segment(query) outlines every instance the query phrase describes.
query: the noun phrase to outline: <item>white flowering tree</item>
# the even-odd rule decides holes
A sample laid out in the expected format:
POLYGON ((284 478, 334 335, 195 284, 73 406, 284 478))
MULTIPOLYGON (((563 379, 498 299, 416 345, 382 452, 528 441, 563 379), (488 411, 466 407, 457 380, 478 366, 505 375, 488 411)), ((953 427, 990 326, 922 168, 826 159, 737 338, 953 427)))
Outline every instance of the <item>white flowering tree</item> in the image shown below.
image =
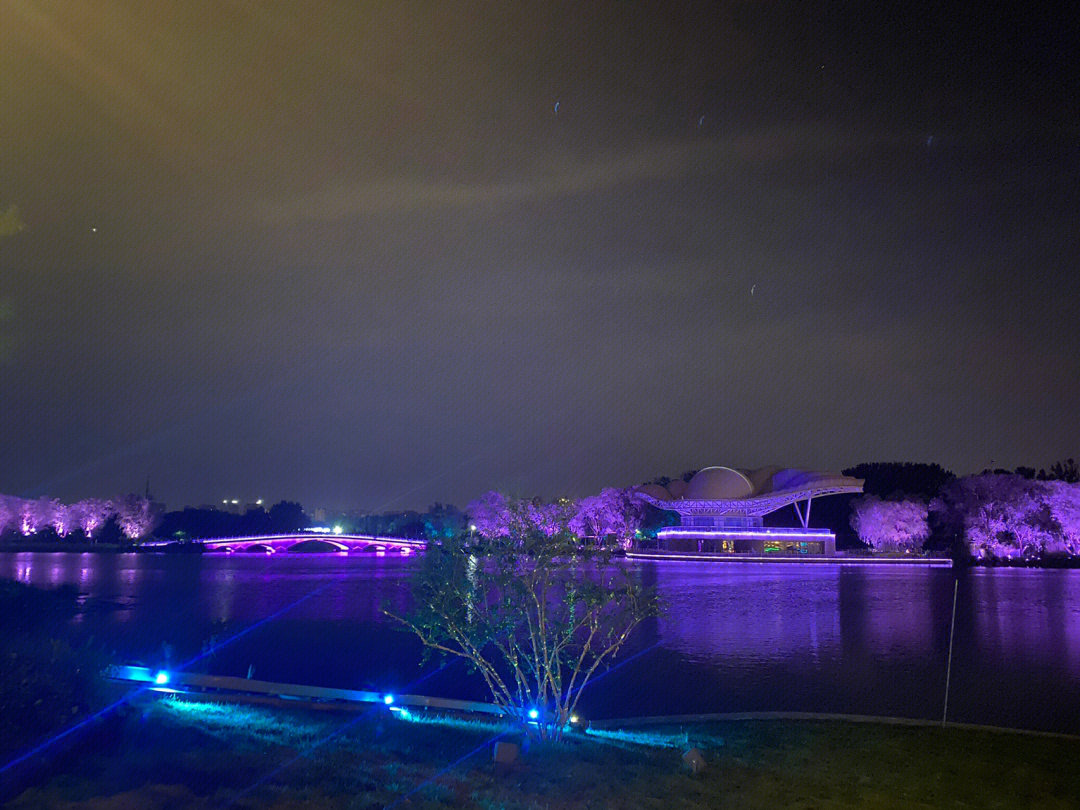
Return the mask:
POLYGON ((884 500, 872 494, 855 499, 852 503, 850 521, 852 527, 862 541, 876 551, 915 553, 921 551, 929 533, 927 504, 919 499, 884 500))
POLYGON ((1055 553, 1062 553, 1070 555, 1080 555, 1080 484, 1063 481, 1046 481, 1045 485, 1050 513, 1059 528, 1059 541, 1053 544, 1048 550, 1055 553))
POLYGON ((9 496, 0 495, 0 536, 10 530, 17 530, 19 522, 21 502, 19 499, 9 496))
MULTIPOLYGON (((984 474, 958 479, 947 485, 930 505, 940 524, 961 535, 972 555, 978 558, 1016 559, 1036 557, 1054 548, 1061 539, 1063 528, 1056 519, 1051 503, 1054 499, 1051 482, 1032 480, 1016 475, 984 474)), ((1061 500, 1062 517, 1068 510, 1067 498, 1061 500)))
POLYGON ((62 538, 66 537, 74 527, 74 518, 71 507, 58 501, 54 501, 50 521, 53 528, 57 535, 62 538))
POLYGON ((475 526, 476 533, 486 540, 520 539, 536 533, 550 538, 566 533, 575 506, 568 499, 558 499, 550 503, 544 503, 537 499, 517 499, 492 490, 467 506, 466 511, 471 526, 475 526))
POLYGON ((144 497, 132 494, 119 499, 113 503, 119 526, 125 537, 132 542, 140 540, 148 536, 156 526, 159 518, 158 510, 155 504, 144 497))
POLYGON ((81 529, 88 540, 92 540, 95 531, 103 525, 113 513, 113 504, 105 499, 89 498, 77 502, 71 506, 74 522, 81 529))
POLYGON ((606 488, 596 495, 584 498, 578 502, 576 511, 569 524, 570 530, 578 536, 596 538, 598 543, 603 543, 607 537, 614 537, 615 541, 625 550, 632 546, 636 530, 640 528, 644 514, 644 508, 642 503, 632 490, 613 488, 606 488))
POLYGON ((53 525, 58 511, 61 505, 57 500, 46 497, 42 497, 35 499, 28 499, 22 500, 19 509, 18 531, 25 536, 30 536, 53 525))

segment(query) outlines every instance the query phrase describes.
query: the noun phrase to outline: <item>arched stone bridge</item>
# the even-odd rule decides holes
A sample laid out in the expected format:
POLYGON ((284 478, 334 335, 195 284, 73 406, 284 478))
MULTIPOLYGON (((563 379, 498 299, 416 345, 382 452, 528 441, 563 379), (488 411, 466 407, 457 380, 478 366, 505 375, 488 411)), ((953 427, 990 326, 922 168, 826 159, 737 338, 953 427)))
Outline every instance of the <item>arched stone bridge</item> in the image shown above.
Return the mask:
MULTIPOLYGON (((293 534, 201 539, 197 542, 203 546, 206 552, 233 553, 260 553, 267 554, 291 552, 295 553, 308 552, 325 553, 330 552, 345 553, 354 552, 408 554, 422 551, 425 545, 424 541, 406 538, 384 537, 370 535, 297 533, 293 534)), ((152 542, 144 545, 150 547, 172 545, 165 542, 152 542)))

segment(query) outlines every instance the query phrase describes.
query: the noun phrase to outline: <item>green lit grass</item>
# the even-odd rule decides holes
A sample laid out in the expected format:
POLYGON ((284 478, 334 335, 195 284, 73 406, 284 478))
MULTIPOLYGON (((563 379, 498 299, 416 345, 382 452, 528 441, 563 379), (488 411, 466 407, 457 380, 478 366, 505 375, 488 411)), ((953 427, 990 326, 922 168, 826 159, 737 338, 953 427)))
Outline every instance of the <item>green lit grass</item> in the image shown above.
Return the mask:
POLYGON ((877 808, 998 807, 1076 808, 1080 803, 1080 777, 1074 765, 1080 755, 1080 743, 1066 739, 964 730, 818 722, 744 721, 572 735, 563 745, 532 746, 513 770, 499 775, 492 767, 490 741, 505 731, 487 719, 437 719, 419 714, 414 722, 401 721, 379 706, 369 713, 335 713, 163 700, 129 716, 115 746, 94 751, 47 784, 29 790, 9 805, 17 810, 111 810, 115 808, 327 808, 434 808, 471 807, 498 810, 533 808, 877 808), (681 752, 690 745, 703 749, 710 768, 698 777, 681 769, 681 752))

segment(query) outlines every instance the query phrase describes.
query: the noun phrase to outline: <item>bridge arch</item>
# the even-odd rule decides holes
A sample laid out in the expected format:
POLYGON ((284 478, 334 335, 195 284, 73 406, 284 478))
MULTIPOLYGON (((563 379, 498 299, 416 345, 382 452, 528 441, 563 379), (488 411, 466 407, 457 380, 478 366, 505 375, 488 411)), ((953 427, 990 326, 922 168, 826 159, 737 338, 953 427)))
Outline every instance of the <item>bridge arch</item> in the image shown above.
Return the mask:
MULTIPOLYGON (((327 553, 373 553, 382 554, 395 553, 404 556, 425 551, 425 541, 413 538, 377 536, 373 535, 335 535, 299 533, 295 534, 218 538, 208 538, 197 541, 201 544, 204 551, 214 553, 274 553, 288 551, 302 552, 306 551, 323 551, 327 553)), ((168 545, 171 541, 152 541, 143 545, 149 549, 158 549, 168 545)))
POLYGON ((285 551, 291 553, 328 553, 347 552, 350 550, 348 546, 338 541, 323 537, 318 538, 304 539, 285 548, 285 551))
POLYGON ((271 554, 275 553, 275 549, 271 545, 263 543, 252 543, 242 547, 238 547, 238 550, 247 553, 260 553, 271 554))

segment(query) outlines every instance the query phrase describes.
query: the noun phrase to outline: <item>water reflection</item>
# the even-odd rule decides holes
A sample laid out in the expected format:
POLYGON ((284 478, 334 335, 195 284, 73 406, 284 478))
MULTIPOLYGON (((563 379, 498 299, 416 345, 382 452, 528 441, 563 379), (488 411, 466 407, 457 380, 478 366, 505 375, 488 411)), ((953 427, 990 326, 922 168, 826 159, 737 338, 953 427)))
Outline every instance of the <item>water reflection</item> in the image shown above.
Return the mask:
POLYGON ((663 646, 681 653, 690 660, 715 663, 735 657, 751 662, 779 661, 798 655, 819 656, 822 648, 837 647, 840 641, 840 618, 836 570, 805 570, 778 577, 771 571, 741 571, 730 566, 707 566, 649 563, 657 567, 655 582, 667 608, 657 623, 657 639, 663 646))
MULTIPOLYGON (((960 577, 951 713, 955 719, 1075 731, 1080 711, 1080 571, 808 568, 779 565, 734 566, 654 562, 629 566, 642 583, 657 586, 667 611, 643 623, 620 658, 627 662, 584 694, 584 707, 591 716, 775 709, 939 716, 942 701, 954 578, 960 577)), ((155 664, 167 644, 179 661, 201 655, 212 635, 222 640, 250 631, 197 664, 208 671, 243 676, 252 665, 263 678, 354 688, 398 689, 435 670, 421 668, 419 643, 382 614, 384 605, 399 613, 409 608, 408 576, 417 561, 395 555, 236 555, 190 556, 0 553, 0 576, 45 587, 72 584, 85 596, 88 607, 79 630, 106 639, 119 659, 155 664)), ((458 664, 422 682, 429 693, 482 698, 483 690, 458 664)))
POLYGON ((1054 668, 1074 678, 1080 678, 1080 578, 1075 571, 1041 571, 1026 569, 991 569, 973 571, 968 583, 972 593, 968 601, 973 625, 973 638, 985 656, 1013 662, 1024 661, 1032 663, 1045 662, 1048 649, 1056 652, 1054 668))

